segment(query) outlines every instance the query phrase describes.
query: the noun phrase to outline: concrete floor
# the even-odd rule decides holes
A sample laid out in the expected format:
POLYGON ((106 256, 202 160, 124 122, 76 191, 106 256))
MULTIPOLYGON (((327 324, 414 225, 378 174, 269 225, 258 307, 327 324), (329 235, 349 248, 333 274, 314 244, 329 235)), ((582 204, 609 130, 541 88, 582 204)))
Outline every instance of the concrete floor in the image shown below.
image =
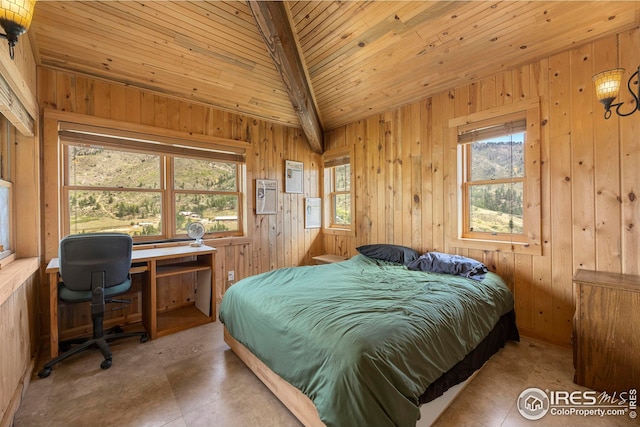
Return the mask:
MULTIPOLYGON (((109 370, 100 370, 101 354, 97 351, 86 352, 63 362, 47 379, 40 379, 34 374, 14 421, 15 427, 42 426, 84 426, 245 427, 284 427, 301 425, 290 413, 232 352, 223 341, 222 325, 219 321, 141 344, 136 338, 112 343, 113 365, 109 370)), ((638 426, 638 420, 631 420, 628 416, 608 417, 553 416, 549 414, 537 421, 526 420, 518 412, 516 402, 521 392, 530 387, 553 390, 585 390, 572 383, 573 369, 570 351, 525 339, 520 343, 510 343, 489 361, 433 425, 438 426, 472 426, 476 427, 513 426, 638 426)))

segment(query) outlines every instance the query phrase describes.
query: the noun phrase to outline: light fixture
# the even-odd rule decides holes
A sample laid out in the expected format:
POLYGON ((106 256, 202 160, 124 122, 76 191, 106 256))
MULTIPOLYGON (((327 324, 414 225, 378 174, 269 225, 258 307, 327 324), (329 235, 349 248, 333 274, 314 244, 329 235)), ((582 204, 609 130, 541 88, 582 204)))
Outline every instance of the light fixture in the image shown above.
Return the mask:
POLYGON ((629 79, 627 86, 628 90, 635 100, 635 107, 630 111, 626 113, 621 113, 620 108, 623 104, 623 102, 613 104, 614 99, 618 96, 622 78, 625 68, 617 68, 601 72, 594 75, 593 79, 595 86, 597 99, 604 105, 605 111, 604 118, 609 119, 612 114, 612 107, 616 107, 616 113, 620 116, 628 116, 640 110, 640 86, 637 79, 640 71, 640 67, 629 79), (632 84, 639 87, 634 91, 632 84))
POLYGON ((8 40, 10 57, 14 60, 14 48, 18 40, 18 36, 24 33, 28 30, 32 19, 34 7, 36 0, 0 0, 0 25, 4 30, 6 34, 0 34, 0 37, 4 38, 8 40))

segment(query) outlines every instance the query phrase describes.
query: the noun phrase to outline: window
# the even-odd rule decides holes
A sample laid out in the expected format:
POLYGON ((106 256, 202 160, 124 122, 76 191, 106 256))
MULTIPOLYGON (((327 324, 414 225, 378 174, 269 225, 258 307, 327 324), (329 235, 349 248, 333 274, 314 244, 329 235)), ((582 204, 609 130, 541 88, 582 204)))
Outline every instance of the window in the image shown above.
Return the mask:
POLYGON ((60 134, 63 152, 63 188, 62 197, 64 234, 77 234, 95 232, 122 232, 130 234, 137 241, 166 239, 185 237, 188 224, 195 221, 202 223, 209 238, 242 235, 242 181, 244 168, 243 157, 235 153, 185 147, 183 140, 180 147, 118 137, 75 130, 61 130, 60 134))
POLYGON ((203 222, 208 233, 239 231, 239 203, 240 197, 238 181, 238 165, 233 162, 225 162, 200 159, 177 157, 173 159, 176 220, 175 228, 178 234, 186 234, 186 228, 191 218, 203 222))
POLYGON ((341 151, 327 152, 324 156, 324 176, 325 198, 325 223, 327 228, 346 229, 352 229, 352 209, 351 162, 350 164, 351 155, 350 151, 346 150, 341 151))
POLYGON ((463 209, 463 237, 478 238, 512 241, 524 241, 524 184, 526 179, 524 164, 524 146, 526 134, 526 121, 524 117, 518 120, 482 128, 477 128, 459 133, 458 142, 463 144, 463 183, 462 187, 463 209))
POLYGON ((331 206, 331 226, 347 226, 351 225, 351 205, 350 182, 350 164, 335 166, 330 168, 331 182, 331 190, 330 194, 331 206))
POLYGON ((11 218, 12 186, 11 182, 3 180, 0 180, 0 258, 3 258, 11 252, 11 218))
POLYGON ((539 110, 537 102, 532 101, 523 107, 516 104, 451 120, 450 125, 456 132, 458 151, 458 190, 457 205, 452 207, 458 218, 458 227, 455 234, 459 246, 528 253, 541 253, 540 232, 540 179, 539 110))
POLYGON ((6 118, 0 122, 0 219, 0 260, 8 260, 10 255, 14 252, 13 241, 13 222, 12 217, 13 195, 13 186, 11 178, 11 169, 13 154, 11 148, 11 132, 15 130, 10 124, 6 118))

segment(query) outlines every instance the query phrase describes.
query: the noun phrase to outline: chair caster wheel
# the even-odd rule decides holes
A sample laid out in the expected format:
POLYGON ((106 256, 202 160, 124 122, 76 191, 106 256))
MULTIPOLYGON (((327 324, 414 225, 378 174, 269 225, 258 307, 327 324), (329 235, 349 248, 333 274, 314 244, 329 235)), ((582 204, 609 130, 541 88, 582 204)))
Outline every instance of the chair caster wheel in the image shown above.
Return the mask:
POLYGON ((140 342, 143 343, 147 343, 145 342, 149 341, 149 336, 147 335, 145 335, 140 337, 140 342))
POLYGON ((38 372, 38 377, 42 378, 46 378, 50 375, 51 371, 51 369, 49 368, 44 368, 38 372))
POLYGON ((120 334, 125 332, 124 331, 121 326, 117 326, 112 329, 113 334, 114 333, 120 334))
POLYGON ((100 367, 104 370, 105 370, 111 367, 112 363, 112 359, 106 359, 101 363, 100 367))

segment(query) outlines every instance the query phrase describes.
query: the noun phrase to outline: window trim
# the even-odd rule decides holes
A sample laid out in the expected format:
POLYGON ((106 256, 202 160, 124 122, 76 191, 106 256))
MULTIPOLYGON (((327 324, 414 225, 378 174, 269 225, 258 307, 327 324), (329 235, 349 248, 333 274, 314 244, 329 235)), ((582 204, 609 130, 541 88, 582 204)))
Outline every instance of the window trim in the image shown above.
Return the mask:
POLYGON ((462 175, 461 189, 462 195, 462 222, 461 237, 470 239, 526 243, 527 230, 530 218, 525 216, 525 209, 523 205, 523 228, 522 233, 499 233, 493 234, 483 231, 472 231, 470 225, 471 217, 470 194, 471 188, 478 185, 523 183, 523 204, 528 195, 527 190, 528 177, 527 172, 532 172, 525 167, 524 175, 520 177, 500 178, 492 180, 471 180, 470 175, 473 160, 471 153, 473 144, 495 136, 503 136, 514 133, 525 132, 525 138, 523 150, 527 143, 526 128, 526 111, 506 116, 501 116, 495 119, 479 122, 458 127, 458 149, 462 151, 462 162, 460 163, 462 175))
MULTIPOLYGON (((204 239, 242 239, 249 236, 249 219, 245 213, 249 211, 245 205, 248 201, 247 194, 247 162, 251 157, 251 144, 244 141, 226 140, 219 138, 188 134, 182 132, 114 121, 107 119, 98 119, 71 113, 63 113, 61 118, 57 120, 59 163, 59 192, 58 207, 60 236, 68 234, 70 229, 68 216, 65 212, 66 179, 65 146, 77 144, 93 144, 114 149, 135 152, 158 153, 167 164, 164 168, 166 175, 160 178, 165 182, 170 178, 173 161, 166 156, 212 160, 211 153, 216 153, 215 160, 231 161, 237 164, 237 188, 238 201, 239 229, 225 233, 208 233, 204 239), (80 119, 76 121, 67 118, 80 119)), ((182 234, 173 236, 175 224, 165 225, 162 236, 142 236, 134 238, 136 242, 143 243, 151 241, 179 239, 187 236, 182 234)), ((175 191, 167 192, 169 200, 163 202, 163 222, 172 221, 175 206, 165 212, 165 206, 172 204, 175 191)), ((148 190, 166 192, 166 188, 148 190)), ((51 116, 58 116, 55 111, 51 116)))
POLYGON ((14 165, 16 160, 12 142, 16 139, 17 134, 17 130, 8 118, 1 116, 4 120, 0 127, 0 131, 3 135, 4 143, 0 145, 1 148, 0 153, 0 186, 8 189, 8 204, 7 208, 8 216, 8 228, 9 238, 8 236, 9 246, 7 249, 0 250, 0 268, 5 267, 16 259, 16 234, 17 232, 15 210, 15 180, 14 165))
POLYGON ((336 184, 337 180, 336 175, 337 173, 336 168, 350 164, 347 158, 347 162, 328 167, 331 171, 329 179, 330 186, 329 196, 329 209, 330 207, 329 224, 330 228, 351 228, 351 221, 353 218, 351 206, 350 207, 350 212, 351 219, 348 224, 339 224, 335 222, 337 207, 336 198, 341 195, 347 195, 351 196, 351 172, 349 172, 350 183, 349 184, 349 190, 336 190, 336 184))
POLYGON ((451 197, 447 198, 447 208, 452 214, 453 220, 447 230, 447 244, 452 247, 458 247, 540 255, 542 254, 541 224, 541 173, 540 114, 539 99, 535 98, 451 119, 449 123, 450 146, 456 154, 449 163, 456 172, 450 183, 452 189, 451 197), (524 204, 523 209, 524 228, 522 239, 509 238, 505 240, 490 239, 485 235, 463 237, 464 225, 464 214, 463 203, 465 203, 463 189, 465 168, 464 144, 458 143, 458 136, 461 131, 467 131, 482 125, 483 127, 512 121, 518 115, 526 117, 525 162, 524 204))
POLYGON ((323 153, 322 162, 322 173, 323 193, 325 201, 323 204, 323 232, 326 234, 343 234, 355 236, 356 222, 357 221, 354 209, 354 203, 355 199, 354 192, 355 183, 354 178, 354 156, 353 147, 344 148, 328 150, 323 153), (332 185, 333 173, 327 173, 327 169, 346 164, 350 164, 350 189, 349 193, 351 196, 351 223, 348 225, 343 225, 333 224, 332 216, 332 211, 333 205, 332 196, 337 193, 344 194, 343 192, 334 192, 332 185))
POLYGON ((4 267, 15 259, 15 229, 14 206, 14 186, 12 182, 0 178, 0 187, 7 188, 9 193, 9 199, 8 214, 9 216, 8 220, 9 228, 9 240, 10 248, 0 250, 0 268, 4 267))

